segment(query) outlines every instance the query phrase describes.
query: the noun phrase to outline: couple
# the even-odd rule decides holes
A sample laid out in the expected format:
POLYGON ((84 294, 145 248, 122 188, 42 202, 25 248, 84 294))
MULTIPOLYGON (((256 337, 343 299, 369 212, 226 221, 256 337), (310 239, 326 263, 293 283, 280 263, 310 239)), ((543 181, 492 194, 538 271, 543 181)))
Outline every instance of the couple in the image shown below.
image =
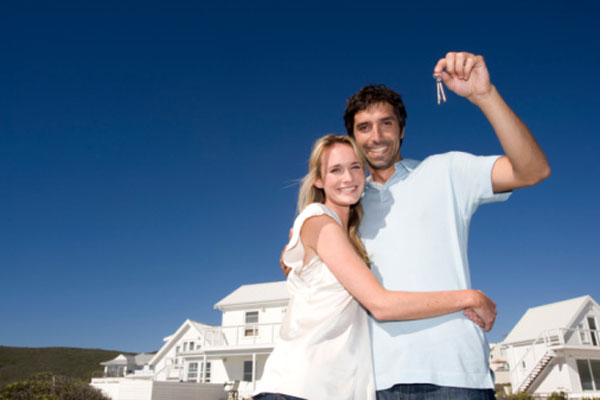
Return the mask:
POLYGON ((437 62, 434 71, 449 89, 478 106, 490 122, 505 152, 505 156, 481 157, 455 152, 431 156, 421 162, 402 158, 400 149, 405 129, 406 110, 399 95, 383 86, 366 86, 348 100, 344 118, 349 137, 329 135, 316 141, 309 162, 309 171, 301 185, 298 208, 299 213, 282 260, 290 269, 288 283, 291 299, 281 329, 281 339, 268 359, 255 400, 288 399, 494 399, 493 380, 488 365, 488 350, 483 331, 491 330, 496 314, 495 304, 480 291, 471 290, 467 256, 468 229, 471 217, 480 204, 505 200, 513 189, 534 185, 548 176, 550 169, 544 154, 527 128, 505 103, 490 80, 483 57, 471 54, 451 52, 437 62), (365 183, 365 164, 370 170, 370 179, 365 183), (369 328, 367 310, 373 317, 369 328))

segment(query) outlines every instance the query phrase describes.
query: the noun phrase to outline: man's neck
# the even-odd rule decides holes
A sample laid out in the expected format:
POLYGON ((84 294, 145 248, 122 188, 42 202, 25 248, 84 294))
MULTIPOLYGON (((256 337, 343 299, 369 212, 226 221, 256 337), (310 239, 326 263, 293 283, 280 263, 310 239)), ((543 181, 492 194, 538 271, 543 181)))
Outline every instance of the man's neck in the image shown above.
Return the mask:
POLYGON ((372 180, 381 184, 385 184, 393 175, 395 171, 395 166, 391 166, 390 168, 384 169, 374 169, 370 168, 370 172, 371 178, 372 180))
POLYGON ((369 170, 372 180, 381 184, 385 184, 395 173, 395 164, 403 159, 400 154, 395 162, 390 167, 381 169, 375 169, 369 166, 369 170))

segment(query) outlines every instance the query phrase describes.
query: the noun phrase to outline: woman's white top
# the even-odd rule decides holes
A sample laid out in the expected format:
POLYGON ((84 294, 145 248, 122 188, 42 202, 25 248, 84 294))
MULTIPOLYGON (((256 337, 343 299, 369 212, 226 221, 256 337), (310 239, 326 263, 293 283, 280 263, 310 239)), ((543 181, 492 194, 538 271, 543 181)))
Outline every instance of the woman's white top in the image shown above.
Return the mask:
POLYGON ((281 327, 280 338, 267 362, 256 393, 281 393, 310 400, 375 400, 375 392, 367 313, 339 282, 317 254, 304 266, 305 249, 300 239, 301 228, 306 219, 320 215, 327 215, 341 225, 339 217, 323 203, 312 203, 305 208, 295 220, 291 239, 283 255, 284 263, 292 269, 287 278, 290 301, 281 327))

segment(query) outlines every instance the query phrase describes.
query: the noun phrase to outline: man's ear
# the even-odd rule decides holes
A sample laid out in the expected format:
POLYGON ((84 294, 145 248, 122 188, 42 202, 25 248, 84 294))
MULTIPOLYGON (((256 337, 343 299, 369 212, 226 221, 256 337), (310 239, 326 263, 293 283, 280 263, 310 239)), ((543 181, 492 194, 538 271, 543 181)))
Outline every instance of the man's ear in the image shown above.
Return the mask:
POLYGON ((315 179, 314 186, 320 189, 323 189, 323 184, 321 179, 319 177, 316 181, 315 179))
POLYGON ((405 126, 404 126, 401 131, 399 137, 399 141, 400 147, 402 146, 405 130, 405 126))

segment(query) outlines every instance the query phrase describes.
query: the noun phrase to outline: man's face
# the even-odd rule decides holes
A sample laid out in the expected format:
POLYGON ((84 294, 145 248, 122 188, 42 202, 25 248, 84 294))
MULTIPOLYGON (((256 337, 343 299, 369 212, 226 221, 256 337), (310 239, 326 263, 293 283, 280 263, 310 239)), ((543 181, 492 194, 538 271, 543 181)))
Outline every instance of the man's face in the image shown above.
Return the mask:
POLYGON ((400 149, 400 141, 404 134, 404 129, 400 127, 398 119, 392 106, 386 102, 374 104, 367 108, 356 113, 354 117, 354 137, 361 151, 367 160, 371 169, 376 170, 384 170, 389 168, 393 168, 394 163, 401 160, 400 149))

